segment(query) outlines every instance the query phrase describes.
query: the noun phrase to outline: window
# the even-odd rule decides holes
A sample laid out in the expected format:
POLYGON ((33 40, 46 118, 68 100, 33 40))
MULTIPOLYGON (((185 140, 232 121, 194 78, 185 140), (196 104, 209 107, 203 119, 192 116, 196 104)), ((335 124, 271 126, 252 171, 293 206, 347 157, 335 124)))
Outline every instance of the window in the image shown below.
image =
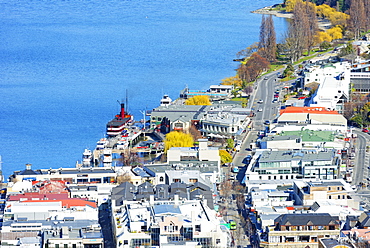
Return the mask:
POLYGON ((220 244, 221 243, 220 239, 216 239, 216 244, 220 244))
POLYGON ((163 182, 164 181, 164 177, 162 175, 159 179, 160 182, 163 182))
POLYGON ((195 230, 196 232, 200 232, 201 230, 201 226, 199 225, 195 225, 195 230))
POLYGON ((77 248, 77 245, 76 244, 72 244, 72 248, 77 248))
POLYGON ((59 248, 59 244, 55 244, 55 248, 59 248))
POLYGON ((64 244, 64 248, 68 248, 68 244, 64 244))
POLYGON ((173 179, 173 182, 181 182, 181 179, 173 179))

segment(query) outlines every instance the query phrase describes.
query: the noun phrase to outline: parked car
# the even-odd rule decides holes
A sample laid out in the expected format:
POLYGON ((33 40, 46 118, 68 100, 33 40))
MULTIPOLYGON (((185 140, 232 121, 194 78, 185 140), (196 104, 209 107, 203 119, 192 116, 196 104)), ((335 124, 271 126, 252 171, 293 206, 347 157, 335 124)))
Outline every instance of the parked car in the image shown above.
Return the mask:
POLYGON ((362 132, 368 133, 370 131, 366 128, 362 129, 362 132))

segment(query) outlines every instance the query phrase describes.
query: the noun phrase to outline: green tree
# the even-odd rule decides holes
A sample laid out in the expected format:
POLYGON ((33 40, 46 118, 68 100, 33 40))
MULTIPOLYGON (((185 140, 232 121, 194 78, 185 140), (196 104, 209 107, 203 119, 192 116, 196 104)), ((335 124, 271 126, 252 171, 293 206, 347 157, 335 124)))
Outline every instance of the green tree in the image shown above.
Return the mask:
POLYGON ((229 163, 233 162, 232 161, 232 156, 225 150, 219 150, 219 154, 220 158, 222 164, 229 163))
POLYGON ((184 132, 173 131, 171 132, 166 134, 165 141, 164 139, 165 148, 165 152, 166 152, 172 147, 192 147, 194 143, 194 142, 193 138, 191 134, 184 133, 184 132))
POLYGON ((345 46, 345 47, 340 50, 340 52, 339 56, 344 56, 352 54, 354 54, 355 50, 353 47, 351 42, 348 42, 345 46))
POLYGON ((227 138, 227 147, 228 149, 232 149, 234 146, 234 140, 229 138, 228 140, 227 138))
POLYGON ((320 44, 320 49, 323 50, 328 50, 331 46, 330 42, 325 41, 320 44))
POLYGON ((197 95, 199 96, 195 96, 190 98, 185 101, 185 105, 211 105, 210 99, 209 96, 205 95, 197 95))
POLYGON ((294 68, 292 64, 290 63, 288 64, 287 65, 287 66, 285 70, 284 70, 282 75, 284 76, 282 77, 286 77, 292 75, 294 71, 294 68))

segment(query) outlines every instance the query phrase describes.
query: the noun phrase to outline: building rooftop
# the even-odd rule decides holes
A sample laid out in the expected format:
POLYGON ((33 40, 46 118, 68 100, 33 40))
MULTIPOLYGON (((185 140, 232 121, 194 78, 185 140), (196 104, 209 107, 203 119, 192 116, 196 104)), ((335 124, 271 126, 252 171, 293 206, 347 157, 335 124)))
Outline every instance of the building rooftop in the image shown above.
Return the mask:
POLYGON ((335 136, 333 132, 331 131, 316 131, 305 129, 304 130, 298 131, 284 131, 279 135, 284 136, 297 136, 301 137, 302 141, 305 142, 330 142, 334 141, 335 136))
POLYGON ((307 150, 305 151, 263 151, 259 159, 260 164, 261 163, 290 161, 294 160, 311 161, 327 161, 332 160, 333 156, 333 152, 331 151, 320 151, 312 150, 314 151, 307 150))
POLYGON ((338 111, 328 110, 326 108, 320 107, 287 107, 284 109, 280 110, 280 115, 284 114, 285 113, 299 113, 318 114, 328 114, 339 115, 338 111))

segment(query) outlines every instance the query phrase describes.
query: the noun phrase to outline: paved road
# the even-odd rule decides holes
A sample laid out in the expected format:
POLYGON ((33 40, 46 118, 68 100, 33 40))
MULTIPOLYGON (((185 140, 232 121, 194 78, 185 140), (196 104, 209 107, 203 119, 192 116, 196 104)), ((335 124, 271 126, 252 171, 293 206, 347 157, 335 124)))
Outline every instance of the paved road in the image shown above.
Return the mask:
POLYGON ((111 213, 107 203, 103 203, 99 208, 99 223, 102 229, 102 231, 104 239, 104 247, 109 248, 117 247, 115 245, 115 244, 113 236, 111 218, 111 213))
POLYGON ((362 183, 367 183, 367 179, 370 175, 369 176, 369 171, 367 168, 369 165, 369 153, 366 153, 366 144, 370 137, 369 135, 358 130, 354 130, 354 133, 358 135, 357 136, 355 143, 356 147, 356 151, 355 162, 353 180, 352 180, 354 185, 359 185, 359 183, 364 182, 362 183))

